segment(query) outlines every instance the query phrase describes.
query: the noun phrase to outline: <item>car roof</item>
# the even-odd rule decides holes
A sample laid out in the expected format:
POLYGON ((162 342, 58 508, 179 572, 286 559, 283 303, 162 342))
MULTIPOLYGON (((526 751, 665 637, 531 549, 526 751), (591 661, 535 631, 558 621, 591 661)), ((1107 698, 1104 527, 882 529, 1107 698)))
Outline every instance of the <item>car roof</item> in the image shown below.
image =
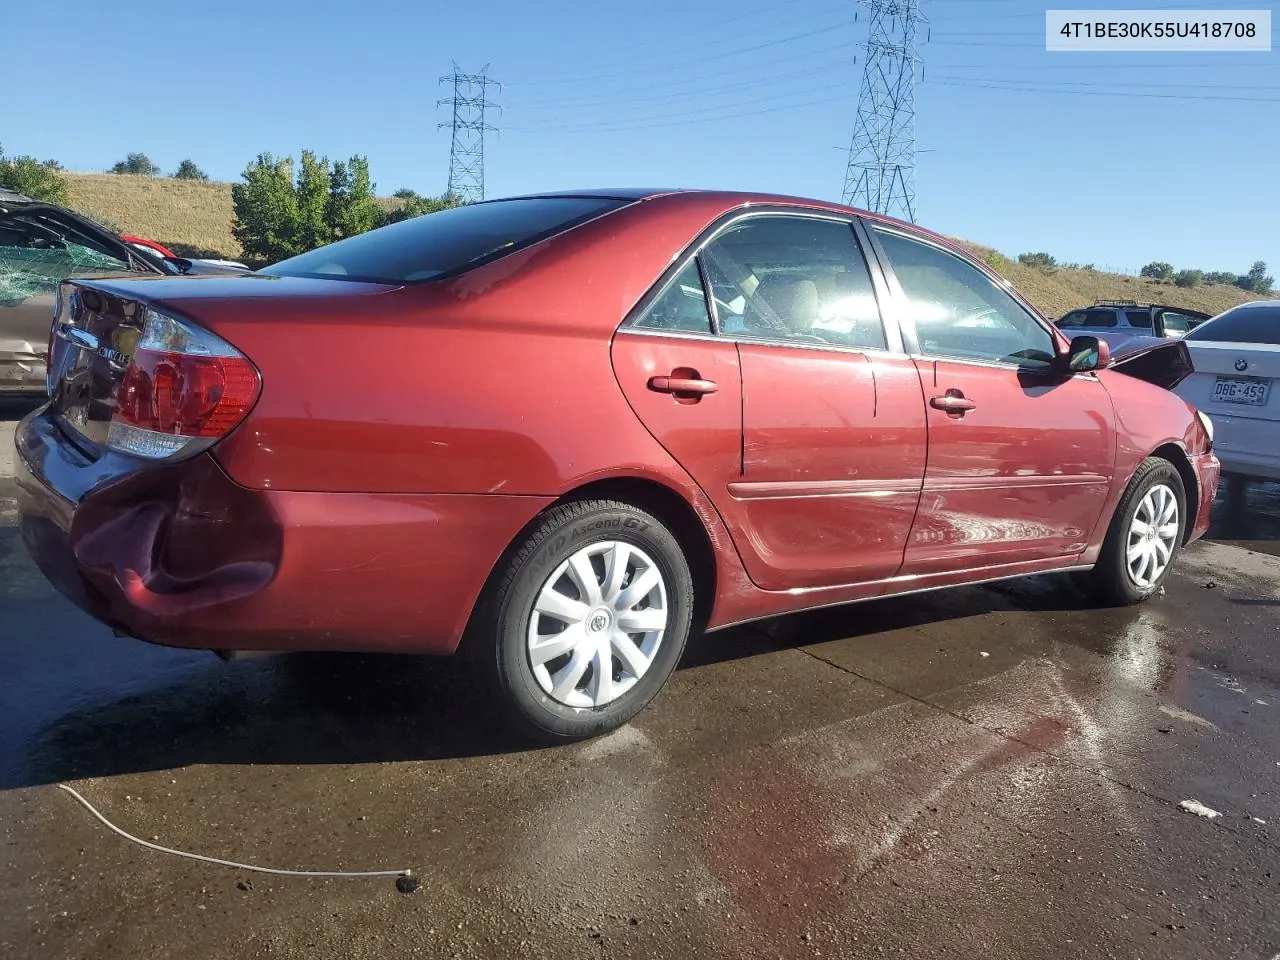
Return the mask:
POLYGON ((24 204, 37 203, 33 199, 5 188, 0 188, 0 202, 15 203, 26 203, 24 204))
POLYGON ((665 188, 607 187, 560 190, 502 197, 483 202, 513 199, 566 198, 594 198, 639 201, 662 199, 664 204, 687 202, 701 206, 709 201, 721 204, 724 214, 748 205, 792 207, 858 216, 875 222, 897 227, 941 244, 976 263, 980 262, 971 252, 951 238, 906 221, 832 201, 784 194, 699 188, 665 188))

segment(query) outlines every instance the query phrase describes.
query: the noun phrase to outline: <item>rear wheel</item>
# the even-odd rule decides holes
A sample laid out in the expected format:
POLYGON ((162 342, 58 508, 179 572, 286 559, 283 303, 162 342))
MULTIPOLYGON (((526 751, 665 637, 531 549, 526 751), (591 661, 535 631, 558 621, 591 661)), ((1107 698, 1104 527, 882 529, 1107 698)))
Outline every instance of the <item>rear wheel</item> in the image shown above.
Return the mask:
POLYGON ((1181 475, 1171 463, 1159 458, 1148 458, 1137 470, 1115 512, 1097 563, 1093 570, 1077 578, 1077 582, 1099 601, 1112 604, 1133 604, 1147 599, 1159 591, 1167 578, 1183 541, 1186 521, 1186 495, 1181 475))
POLYGON ((518 728, 544 741, 566 741, 598 735, 626 723, 652 700, 675 668, 688 638, 693 604, 693 587, 689 566, 675 537, 658 519, 631 504, 594 500, 563 504, 550 510, 532 532, 511 551, 486 591, 467 639, 469 653, 482 683, 496 696, 518 728))

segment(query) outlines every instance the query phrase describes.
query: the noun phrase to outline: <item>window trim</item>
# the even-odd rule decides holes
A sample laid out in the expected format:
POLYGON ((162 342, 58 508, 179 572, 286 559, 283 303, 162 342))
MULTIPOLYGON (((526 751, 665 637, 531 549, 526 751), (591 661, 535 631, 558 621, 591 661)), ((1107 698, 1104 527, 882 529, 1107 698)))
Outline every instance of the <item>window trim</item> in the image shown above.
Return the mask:
POLYGON ((907 356, 903 334, 887 307, 891 294, 881 274, 877 256, 868 245, 859 216, 824 210, 773 204, 731 210, 715 219, 686 246, 626 314, 615 332, 648 336, 669 336, 684 339, 711 339, 722 342, 809 349, 861 354, 871 352, 877 355, 907 356), (854 252, 862 255, 871 283, 886 340, 886 348, 761 338, 724 332, 701 254, 705 247, 742 221, 763 216, 824 220, 843 224, 851 230, 854 252), (692 258, 697 258, 699 272, 712 322, 712 333, 706 334, 636 327, 636 323, 692 258))
POLYGON ((961 363, 1031 373, 1051 373, 1053 368, 1030 367, 1007 361, 990 359, 942 356, 924 352, 921 348, 914 324, 905 314, 904 308, 907 298, 886 251, 879 242, 877 231, 893 234, 932 248, 971 267, 1008 295, 1027 316, 1049 336, 1057 355, 1061 355, 1062 340, 1066 338, 1049 322, 1039 314, 1008 280, 970 259, 925 236, 889 223, 877 221, 865 224, 865 231, 874 249, 892 297, 895 323, 901 331, 906 352, 911 357, 920 359, 961 363))

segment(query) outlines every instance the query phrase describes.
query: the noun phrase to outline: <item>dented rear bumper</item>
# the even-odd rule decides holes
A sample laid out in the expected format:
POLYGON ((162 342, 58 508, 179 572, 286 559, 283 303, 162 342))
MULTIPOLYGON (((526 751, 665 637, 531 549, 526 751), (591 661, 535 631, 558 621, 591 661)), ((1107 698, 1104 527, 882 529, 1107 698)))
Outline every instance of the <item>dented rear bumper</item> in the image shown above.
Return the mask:
POLYGON ((491 566, 522 527, 550 501, 537 497, 334 493, 250 490, 231 481, 210 452, 178 464, 156 466, 109 454, 95 461, 79 454, 45 407, 27 416, 17 430, 19 507, 22 536, 36 564, 59 591, 97 619, 130 636, 166 645, 224 651, 312 650, 447 653, 454 651, 491 566))

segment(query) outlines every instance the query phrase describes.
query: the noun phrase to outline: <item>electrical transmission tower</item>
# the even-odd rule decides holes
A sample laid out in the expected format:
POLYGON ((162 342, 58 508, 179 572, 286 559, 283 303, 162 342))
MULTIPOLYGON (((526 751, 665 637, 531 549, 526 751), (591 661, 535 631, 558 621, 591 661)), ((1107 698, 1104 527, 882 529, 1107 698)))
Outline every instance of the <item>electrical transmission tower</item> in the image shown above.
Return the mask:
POLYGON ((477 74, 462 74, 454 62, 452 75, 439 78, 441 84, 452 84, 453 96, 438 100, 438 105, 449 105, 452 110, 451 121, 438 124, 439 128, 450 127, 452 132, 448 186, 448 191, 466 202, 484 200, 484 136, 487 131, 496 131, 495 127, 486 122, 486 111, 502 109, 487 99, 488 87, 500 85, 486 77, 487 65, 477 74))
POLYGON ((916 216, 915 165, 915 68, 918 61, 914 46, 918 26, 927 22, 920 10, 920 0, 858 0, 870 9, 870 22, 856 122, 848 156, 843 195, 843 203, 913 222, 916 216))

